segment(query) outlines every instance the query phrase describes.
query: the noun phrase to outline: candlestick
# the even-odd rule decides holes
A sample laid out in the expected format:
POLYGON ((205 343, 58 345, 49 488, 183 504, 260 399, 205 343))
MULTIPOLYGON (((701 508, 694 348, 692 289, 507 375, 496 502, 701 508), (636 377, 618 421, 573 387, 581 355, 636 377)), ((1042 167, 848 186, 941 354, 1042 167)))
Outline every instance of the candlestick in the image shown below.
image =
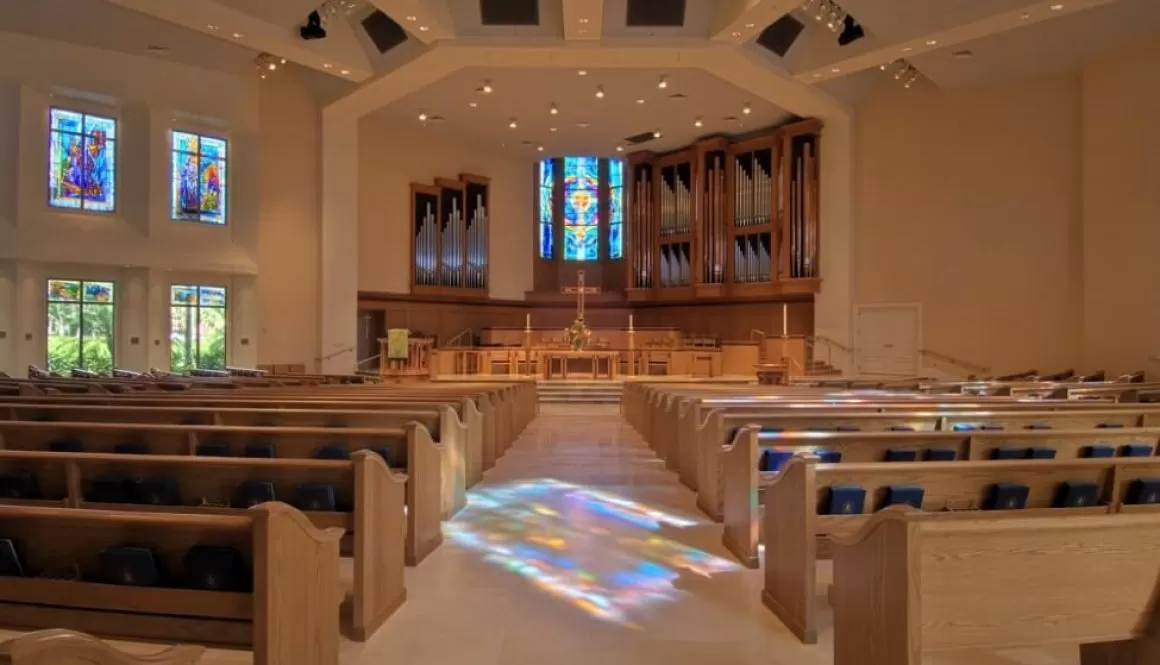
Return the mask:
POLYGON ((629 330, 633 329, 634 325, 634 317, 631 313, 629 319, 629 330))
POLYGON ((788 308, 787 304, 783 303, 782 330, 782 336, 783 338, 788 336, 788 308))
POLYGON ((530 329, 530 325, 531 321, 530 317, 530 313, 526 314, 526 329, 530 329))

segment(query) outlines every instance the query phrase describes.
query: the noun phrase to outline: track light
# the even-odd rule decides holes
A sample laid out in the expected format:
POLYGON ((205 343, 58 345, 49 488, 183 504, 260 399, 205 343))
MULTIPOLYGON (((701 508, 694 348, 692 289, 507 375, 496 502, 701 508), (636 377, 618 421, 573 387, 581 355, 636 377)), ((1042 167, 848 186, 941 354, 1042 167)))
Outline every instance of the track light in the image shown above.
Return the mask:
POLYGON ((514 129, 518 128, 518 124, 516 118, 512 117, 509 121, 509 128, 514 129))
POLYGON ((602 85, 598 85, 595 94, 597 98, 603 99, 605 95, 604 90, 602 85))
POLYGON ((667 88, 668 84, 667 77, 663 75, 659 79, 657 86, 658 88, 663 89, 667 88))
POLYGON ((556 104, 553 102, 550 106, 550 114, 555 115, 559 113, 559 110, 556 104))

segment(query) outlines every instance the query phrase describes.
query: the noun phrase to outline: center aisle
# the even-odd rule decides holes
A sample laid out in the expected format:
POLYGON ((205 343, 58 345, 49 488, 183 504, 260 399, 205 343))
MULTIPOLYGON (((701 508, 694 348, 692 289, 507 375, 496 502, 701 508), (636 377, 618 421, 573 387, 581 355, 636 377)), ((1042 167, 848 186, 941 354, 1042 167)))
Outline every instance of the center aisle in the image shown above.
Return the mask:
MULTIPOLYGON (((478 488, 471 490, 467 509, 444 527, 445 543, 417 568, 407 570, 408 601, 365 646, 343 641, 343 665, 394 663, 409 665, 828 665, 832 662, 832 633, 823 595, 830 568, 824 563, 818 577, 822 626, 818 645, 805 647, 760 603, 762 573, 742 568, 720 544, 721 529, 696 510, 694 493, 683 487, 611 405, 543 405, 539 415, 478 488)), ((926 661, 926 665, 1071 665, 1071 649, 1058 661, 1039 652, 1010 651, 999 654, 964 652, 926 661)))

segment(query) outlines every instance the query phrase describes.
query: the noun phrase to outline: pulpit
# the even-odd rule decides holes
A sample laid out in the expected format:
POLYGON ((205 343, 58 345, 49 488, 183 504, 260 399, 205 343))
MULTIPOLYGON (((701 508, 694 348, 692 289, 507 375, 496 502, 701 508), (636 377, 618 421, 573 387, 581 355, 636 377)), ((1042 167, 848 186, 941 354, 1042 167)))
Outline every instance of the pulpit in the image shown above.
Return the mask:
POLYGON ((435 340, 431 338, 411 336, 406 330, 390 330, 386 338, 379 338, 381 356, 380 375, 385 378, 399 380, 428 380, 431 375, 431 355, 435 340))

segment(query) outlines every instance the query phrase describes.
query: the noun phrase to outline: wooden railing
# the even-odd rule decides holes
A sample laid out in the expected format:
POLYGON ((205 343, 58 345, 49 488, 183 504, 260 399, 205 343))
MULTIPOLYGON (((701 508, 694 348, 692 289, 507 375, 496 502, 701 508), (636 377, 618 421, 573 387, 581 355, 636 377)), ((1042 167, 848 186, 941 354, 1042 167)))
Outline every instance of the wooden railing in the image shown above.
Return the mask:
POLYGON ((853 365, 855 349, 830 338, 820 335, 806 336, 806 346, 810 353, 810 358, 815 361, 823 361, 832 366, 836 366, 834 361, 835 351, 845 356, 845 361, 843 365, 849 372, 853 365))
POLYGON ((920 349, 918 352, 923 361, 924 366, 928 360, 938 364, 950 365, 960 371, 954 373, 960 373, 965 370, 968 375, 981 376, 989 375, 992 371, 989 367, 970 362, 947 354, 928 349, 920 349))
POLYGON ((462 348, 474 346, 473 341, 473 329, 467 328, 458 333, 441 345, 444 348, 462 348), (467 343, 464 343, 463 338, 467 336, 467 343))

